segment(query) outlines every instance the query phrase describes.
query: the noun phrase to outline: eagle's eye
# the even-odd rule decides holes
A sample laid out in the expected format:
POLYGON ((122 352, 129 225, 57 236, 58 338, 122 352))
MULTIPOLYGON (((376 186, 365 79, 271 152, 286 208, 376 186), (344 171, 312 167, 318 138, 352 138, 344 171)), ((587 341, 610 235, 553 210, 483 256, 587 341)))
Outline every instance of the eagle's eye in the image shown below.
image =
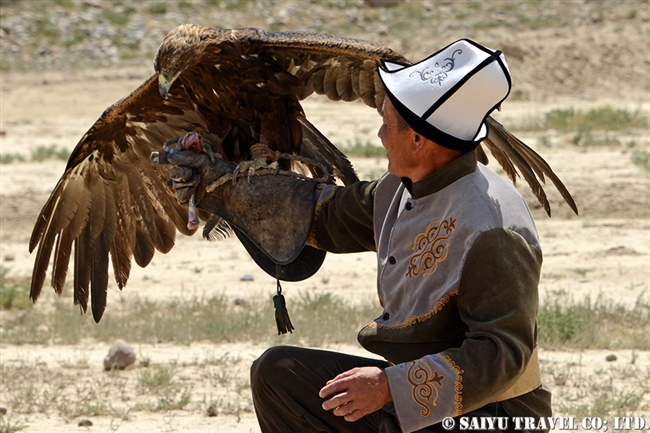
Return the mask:
POLYGON ((174 65, 174 70, 176 70, 180 69, 181 65, 181 64, 178 60, 174 65))

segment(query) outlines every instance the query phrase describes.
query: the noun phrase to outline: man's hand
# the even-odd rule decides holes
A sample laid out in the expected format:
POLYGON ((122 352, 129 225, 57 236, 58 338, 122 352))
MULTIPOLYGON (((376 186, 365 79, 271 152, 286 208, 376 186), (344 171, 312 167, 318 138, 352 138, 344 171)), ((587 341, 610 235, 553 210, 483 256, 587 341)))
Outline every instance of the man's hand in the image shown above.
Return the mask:
POLYGON ((325 401, 322 406, 324 410, 333 410, 333 414, 337 416, 343 416, 346 421, 353 422, 380 409, 386 404, 393 400, 384 369, 376 367, 358 367, 340 374, 328 382, 318 393, 321 398, 331 397, 325 401))

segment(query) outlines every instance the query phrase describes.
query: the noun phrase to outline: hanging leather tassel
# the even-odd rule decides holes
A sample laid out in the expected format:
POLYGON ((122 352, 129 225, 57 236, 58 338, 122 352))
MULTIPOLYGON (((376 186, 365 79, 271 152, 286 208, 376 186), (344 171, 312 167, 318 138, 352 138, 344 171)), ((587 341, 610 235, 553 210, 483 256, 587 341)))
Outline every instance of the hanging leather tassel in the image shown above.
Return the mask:
POLYGON ((285 334, 288 332, 291 333, 295 329, 292 324, 287 310, 284 296, 282 294, 282 290, 279 279, 277 279, 277 295, 274 296, 273 299, 275 310, 275 315, 276 323, 278 331, 278 335, 285 334))

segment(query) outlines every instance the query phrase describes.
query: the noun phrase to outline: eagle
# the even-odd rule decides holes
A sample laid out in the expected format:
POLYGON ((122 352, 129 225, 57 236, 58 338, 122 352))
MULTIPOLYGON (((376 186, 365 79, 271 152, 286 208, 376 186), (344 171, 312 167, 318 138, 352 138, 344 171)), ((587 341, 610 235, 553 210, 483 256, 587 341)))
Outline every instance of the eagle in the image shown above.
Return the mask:
MULTIPOLYGON (((38 216, 29 243, 30 253, 37 249, 29 296, 35 303, 43 288, 52 257, 51 284, 57 295, 63 292, 71 259, 74 264, 73 300, 85 314, 90 300, 94 320, 98 322, 105 312, 110 261, 117 286, 121 289, 127 284, 133 260, 141 267, 147 267, 156 252, 167 253, 173 248, 176 232, 191 236, 197 228, 188 224, 188 210, 177 202, 173 191, 168 186, 169 168, 151 163, 150 155, 170 139, 195 131, 215 142, 215 152, 228 161, 244 165, 251 160, 251 146, 260 143, 280 152, 303 156, 320 162, 332 175, 346 185, 358 180, 349 159, 305 118, 300 101, 315 93, 336 101, 360 101, 380 112, 385 94, 375 66, 382 60, 410 65, 409 60, 384 45, 368 41, 311 32, 268 32, 257 28, 217 29, 184 23, 168 33, 155 56, 154 73, 130 94, 109 107, 82 137, 72 152, 64 172, 38 216)), ((566 188, 543 158, 489 116, 489 134, 483 143, 513 182, 521 175, 550 216, 550 206, 542 185, 548 177, 572 209, 577 213, 575 202, 566 188)), ((480 162, 488 163, 486 152, 478 147, 480 162)))

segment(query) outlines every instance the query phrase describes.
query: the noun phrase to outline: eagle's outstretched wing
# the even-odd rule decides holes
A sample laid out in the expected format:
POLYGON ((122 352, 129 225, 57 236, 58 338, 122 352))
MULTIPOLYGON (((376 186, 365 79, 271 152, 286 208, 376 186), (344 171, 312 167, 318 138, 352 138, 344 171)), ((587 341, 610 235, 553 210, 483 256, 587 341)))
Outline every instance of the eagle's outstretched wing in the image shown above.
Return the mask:
POLYGON ((173 193, 166 185, 169 171, 150 163, 150 154, 168 139, 182 135, 189 129, 204 130, 204 124, 182 95, 165 100, 159 96, 157 76, 152 76, 128 96, 109 107, 81 139, 72 153, 64 173, 38 216, 30 241, 30 252, 38 247, 32 278, 30 297, 36 301, 44 283, 52 251, 54 255, 52 286, 59 295, 63 289, 74 244, 74 300, 85 312, 90 297, 93 315, 96 321, 100 319, 106 305, 109 253, 111 258, 117 285, 122 288, 128 279, 133 258, 139 266, 147 266, 156 251, 168 252, 174 244, 176 229, 187 235, 192 234, 187 228, 187 211, 177 203, 173 193))
MULTIPOLYGON (((90 298, 94 320, 99 321, 105 309, 109 256, 112 262, 116 281, 120 289, 127 283, 133 258, 139 266, 147 266, 156 251, 166 252, 173 247, 176 229, 188 235, 186 210, 177 203, 173 194, 166 185, 168 171, 150 163, 149 155, 167 140, 184 135, 189 129, 211 134, 211 126, 220 122, 200 110, 195 102, 199 96, 178 81, 165 100, 159 93, 159 74, 154 74, 129 96, 108 108, 80 141, 71 156, 65 171, 38 217, 30 241, 30 252, 37 248, 30 295, 34 301, 38 298, 45 280, 50 259, 54 255, 52 285, 57 293, 62 293, 70 260, 74 255, 74 300, 85 312, 90 298)), ((213 46, 205 48, 225 53, 258 57, 269 65, 271 71, 287 71, 303 83, 298 87, 284 79, 262 74, 244 77, 255 84, 257 90, 289 94, 295 88, 301 91, 296 97, 301 100, 313 93, 325 95, 332 100, 351 101, 361 99, 366 105, 381 110, 385 92, 376 70, 376 62, 381 59, 408 64, 407 60, 387 47, 371 42, 321 34, 293 32, 273 33, 255 29, 218 30, 196 27, 199 43, 210 40, 213 46), (228 44, 228 49, 221 50, 220 43, 228 44), (287 83, 291 89, 277 89, 287 83)), ((550 208, 540 183, 547 175, 558 188, 573 210, 577 212, 570 194, 540 156, 490 118, 490 134, 484 142, 514 182, 519 170, 549 214, 550 208)), ((320 158, 341 171, 351 168, 346 157, 329 143, 303 116, 296 118, 303 132, 303 151, 316 159, 320 158)), ((233 72, 219 91, 242 89, 241 77, 233 72)), ((208 95, 220 95, 200 82, 197 88, 208 95)), ((208 62, 200 67, 206 71, 220 66, 208 62)), ((251 99, 250 95, 237 95, 243 101, 251 99)))

